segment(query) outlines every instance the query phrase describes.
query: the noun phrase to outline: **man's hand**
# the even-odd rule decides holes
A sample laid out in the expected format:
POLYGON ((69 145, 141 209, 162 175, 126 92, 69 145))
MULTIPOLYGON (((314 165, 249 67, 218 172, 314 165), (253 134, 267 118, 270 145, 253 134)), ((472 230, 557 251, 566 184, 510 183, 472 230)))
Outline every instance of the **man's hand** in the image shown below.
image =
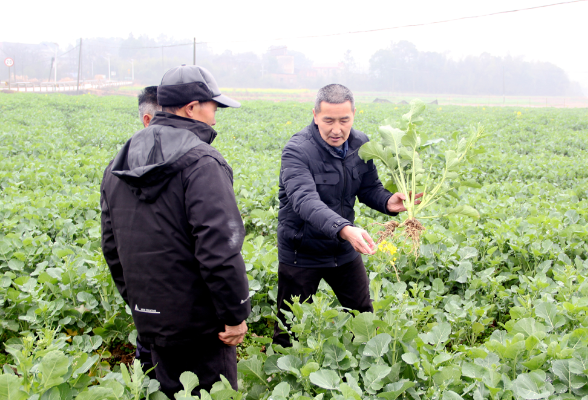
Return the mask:
POLYGON ((231 326, 225 325, 225 332, 219 332, 218 336, 221 341, 227 345, 231 346, 235 346, 243 341, 244 335, 248 330, 245 320, 239 325, 235 326, 231 326))
POLYGON ((339 236, 344 240, 349 241, 355 250, 360 253, 370 255, 375 254, 376 250, 376 245, 372 239, 369 235, 368 232, 363 229, 351 226, 344 226, 339 233, 339 236))
MULTIPOLYGON (((387 210, 390 212, 402 212, 407 210, 402 202, 408 197, 402 193, 397 192, 392 196, 389 199, 387 203, 387 210)), ((420 193, 415 195, 415 199, 422 197, 424 193, 420 193)), ((416 200, 414 204, 420 204, 420 200, 416 200)))

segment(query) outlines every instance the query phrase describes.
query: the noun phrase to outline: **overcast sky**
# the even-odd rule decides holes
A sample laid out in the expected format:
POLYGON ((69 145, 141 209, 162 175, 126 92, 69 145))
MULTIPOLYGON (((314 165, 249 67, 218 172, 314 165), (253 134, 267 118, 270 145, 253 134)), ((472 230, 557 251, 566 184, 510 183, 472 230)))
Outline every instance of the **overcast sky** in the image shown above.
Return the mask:
POLYGON ((156 38, 162 34, 178 39, 197 38, 198 42, 207 42, 217 53, 230 48, 233 52, 252 51, 262 54, 270 45, 286 45, 289 49, 301 51, 318 63, 339 62, 348 48, 360 66, 367 67, 370 56, 377 50, 387 46, 391 41, 406 40, 413 42, 419 50, 447 52, 455 58, 487 52, 493 55, 523 56, 527 60, 549 61, 565 69, 571 78, 580 82, 588 89, 588 53, 585 42, 588 32, 588 1, 473 19, 416 27, 386 30, 370 33, 346 34, 337 36, 295 39, 302 36, 314 36, 403 26, 526 8, 562 2, 567 0, 432 0, 326 1, 322 0, 272 1, 213 0, 203 1, 132 2, 104 0, 96 2, 32 0, 26 3, 26 11, 21 3, 13 1, 3 3, 2 14, 12 16, 0 22, 0 41, 35 43, 46 41, 56 42, 65 47, 80 38, 139 36, 143 34, 156 38))

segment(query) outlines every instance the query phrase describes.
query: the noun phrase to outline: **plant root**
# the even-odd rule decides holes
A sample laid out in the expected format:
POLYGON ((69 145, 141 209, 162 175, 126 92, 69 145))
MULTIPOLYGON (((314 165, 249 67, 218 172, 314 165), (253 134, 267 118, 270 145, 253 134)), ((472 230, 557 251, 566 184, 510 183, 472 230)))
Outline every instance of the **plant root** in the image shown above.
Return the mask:
POLYGON ((418 259, 418 252, 420 247, 421 241, 421 235, 426 229, 418 220, 413 218, 414 219, 408 219, 400 225, 405 227, 403 234, 406 238, 411 240, 412 244, 411 250, 408 254, 413 254, 418 259))
POLYGON ((392 220, 385 223, 384 224, 375 222, 375 224, 382 226, 384 226, 384 230, 380 232, 379 233, 379 237, 376 242, 376 244, 380 244, 383 240, 390 239, 391 241, 394 239, 395 233, 396 228, 400 226, 400 224, 396 221, 392 220))
POLYGON ((401 224, 396 221, 389 221, 383 224, 379 223, 374 223, 384 227, 384 230, 379 233, 379 237, 376 243, 378 244, 384 240, 394 241, 397 234, 396 229, 399 228, 404 228, 402 232, 397 235, 406 237, 405 238, 405 242, 410 239, 411 243, 411 249, 409 253, 414 255, 417 259, 421 241, 421 236, 426 229, 418 220, 413 218, 414 219, 407 219, 401 224))

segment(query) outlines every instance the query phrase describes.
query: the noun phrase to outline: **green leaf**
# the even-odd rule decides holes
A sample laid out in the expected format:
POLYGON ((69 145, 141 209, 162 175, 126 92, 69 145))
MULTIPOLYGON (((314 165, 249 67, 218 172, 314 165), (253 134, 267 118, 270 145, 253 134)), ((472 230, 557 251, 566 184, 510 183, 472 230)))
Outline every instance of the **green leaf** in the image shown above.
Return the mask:
POLYGON ((290 393, 290 385, 286 382, 280 382, 274 389, 272 393, 273 396, 280 396, 287 399, 290 393))
POLYGON ((532 372, 527 374, 519 374, 513 382, 512 389, 515 394, 525 400, 548 398, 554 391, 553 386, 545 382, 545 373, 536 372, 532 372))
POLYGON ((341 361, 345 358, 346 354, 346 350, 345 346, 341 343, 337 342, 327 342, 323 347, 324 356, 323 367, 329 367, 333 369, 339 369, 339 365, 341 361))
POLYGON ((404 361, 408 364, 413 365, 419 361, 419 357, 416 354, 409 352, 402 354, 401 358, 404 361))
POLYGON ((45 389, 61 384, 64 380, 63 376, 67 373, 70 363, 69 358, 60 351, 54 350, 45 355, 42 360, 39 367, 42 377, 42 384, 45 389))
POLYGON ((445 152, 446 170, 451 171, 459 164, 459 160, 456 152, 452 150, 448 150, 445 152))
POLYGON ((367 342, 375 336, 376 330, 373 323, 376 318, 374 314, 365 312, 359 315, 353 319, 351 325, 351 329, 355 336, 354 342, 361 342, 359 343, 367 342))
POLYGON ((388 346, 392 339, 390 335, 386 333, 382 333, 369 340, 366 345, 364 349, 363 354, 367 356, 377 357, 381 357, 388 351, 388 346))
POLYGON ((540 339, 544 338, 546 329, 544 325, 538 322, 533 318, 523 318, 515 323, 512 328, 511 332, 515 334, 518 333, 522 333, 526 337, 534 335, 540 339))
POLYGON ((288 355, 279 358, 277 362, 278 367, 282 370, 290 372, 296 375, 296 376, 300 376, 301 374, 299 369, 302 367, 302 361, 297 357, 292 355, 288 355))
POLYGON ((199 385, 199 380, 196 374, 190 371, 186 371, 181 374, 179 379, 182 384, 184 389, 181 395, 187 397, 191 396, 192 390, 199 385))
POLYGON ((460 368, 454 365, 448 365, 438 372, 433 375, 433 379, 435 383, 439 386, 445 386, 445 387, 451 383, 454 383, 459 381, 461 377, 461 372, 460 368))
POLYGON ((527 361, 522 363, 525 367, 531 370, 535 370, 541 368, 541 367, 545 362, 547 354, 546 353, 542 353, 538 355, 533 357, 527 361))
POLYGON ((79 394, 76 398, 76 400, 118 400, 115 395, 112 389, 104 387, 98 386, 92 386, 85 391, 79 394))
POLYGON ((340 390, 342 394, 345 399, 360 400, 361 400, 361 396, 352 388, 346 383, 341 383, 339 390, 340 390))
POLYGON ((56 387, 52 387, 45 392, 41 395, 40 400, 62 400, 60 390, 56 387))
POLYGON ((278 373, 282 371, 281 370, 278 366, 277 364, 277 360, 282 356, 280 355, 274 354, 267 358, 264 363, 263 370, 266 374, 270 375, 274 373, 278 373))
POLYGON ((426 107, 425 103, 422 100, 418 99, 413 99, 410 103, 410 110, 407 114, 403 115, 406 116, 408 120, 413 120, 418 117, 425 111, 426 107))
POLYGON ((409 147, 412 149, 418 149, 420 146, 420 142, 421 144, 420 138, 416 133, 415 131, 410 131, 403 136, 401 140, 401 144, 409 147))
POLYGON ((546 322, 547 326, 547 332, 549 332, 560 327, 564 325, 566 321, 566 318, 558 312, 557 306, 551 303, 546 302, 542 302, 536 305, 535 310, 536 315, 541 318, 546 322))
POLYGON ((11 259, 8 263, 8 267, 12 270, 18 271, 22 271, 24 268, 24 262, 19 260, 13 259, 11 259))
POLYGON ((363 377, 364 385, 365 390, 372 394, 374 394, 384 386, 380 382, 391 372, 392 368, 384 365, 373 365, 364 373, 362 373, 363 377))
POLYGON ((346 382, 355 392, 361 396, 363 393, 360 387, 359 386, 357 379, 349 373, 346 373, 345 376, 346 382))
POLYGON ((394 128, 390 126, 380 126, 379 129, 382 139, 382 144, 386 147, 390 147, 394 149, 394 153, 398 152, 398 151, 401 146, 402 139, 406 133, 404 131, 397 128, 394 128))
POLYGON ((570 368, 570 362, 569 358, 564 360, 556 360, 552 362, 552 371, 565 385, 574 389, 578 389, 586 385, 586 381, 585 376, 579 376, 573 373, 570 368))
POLYGON ((462 205, 444 210, 444 215, 461 215, 469 217, 474 219, 478 219, 481 217, 480 216, 479 212, 472 207, 467 205, 462 205))
POLYGON ((123 396, 125 389, 125 387, 116 380, 114 379, 105 379, 100 383, 100 387, 108 388, 112 389, 113 393, 117 398, 121 398, 123 396))
POLYGON ((386 150, 381 144, 373 142, 368 142, 362 145, 358 153, 359 157, 364 161, 368 161, 372 159, 377 159, 382 161, 391 168, 395 167, 396 163, 395 158, 391 152, 386 150))
POLYGON ((22 379, 14 375, 2 374, 4 375, 0 375, 0 400, 23 400, 28 398, 28 394, 20 389, 22 379))
POLYGON ((432 289, 439 294, 443 294, 446 290, 445 286, 443 282, 444 281, 439 278, 435 278, 433 281, 432 285, 432 289))
POLYGON ((439 348, 443 344, 449 340, 449 336, 451 333, 451 324, 444 322, 433 327, 430 332, 423 334, 419 334, 419 337, 426 343, 432 344, 434 348, 439 348))
POLYGON ((463 400, 463 397, 456 393, 456 392, 449 390, 445 390, 443 393, 442 400, 463 400))
POLYGON ((257 380, 267 386, 267 377, 263 370, 263 365, 262 361, 257 358, 257 355, 246 360, 241 359, 238 363, 238 371, 242 373, 246 376, 257 380))
POLYGON ((477 188, 477 189, 482 188, 482 185, 476 181, 471 179, 469 180, 461 181, 460 184, 460 186, 464 186, 468 187, 477 188))
POLYGON ((452 359, 452 355, 446 352, 443 352, 433 358, 433 364, 436 366, 445 362, 451 359, 452 359))
POLYGON ((308 363, 299 369, 301 373, 304 377, 308 377, 311 373, 319 370, 320 366, 317 362, 308 362, 308 363))
POLYGON ((328 390, 333 390, 338 389, 340 384, 341 380, 338 374, 334 370, 329 370, 321 369, 321 370, 311 373, 309 377, 310 381, 315 385, 328 390))
MULTIPOLYGON (((77 375, 85 373, 98 361, 99 361, 99 355, 93 355, 85 360, 82 365, 81 365, 75 370, 73 374, 74 378, 78 376, 77 375)), ((86 354, 88 353, 84 353, 82 354, 86 354)))
POLYGON ((378 396, 386 399, 387 400, 395 400, 397 397, 408 389, 415 386, 415 383, 406 379, 403 379, 388 385, 385 387, 386 392, 380 393, 379 392, 378 396))

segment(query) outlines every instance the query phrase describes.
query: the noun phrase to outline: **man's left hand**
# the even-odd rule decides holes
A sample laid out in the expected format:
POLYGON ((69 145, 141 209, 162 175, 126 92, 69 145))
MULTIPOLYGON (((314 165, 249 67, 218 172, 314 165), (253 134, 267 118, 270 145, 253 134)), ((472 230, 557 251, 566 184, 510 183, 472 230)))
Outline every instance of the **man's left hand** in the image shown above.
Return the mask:
MULTIPOLYGON (((403 202, 408 197, 402 193, 398 192, 389 198, 387 205, 387 210, 390 212, 402 212, 407 210, 403 203, 403 202)), ((415 199, 422 197, 424 193, 420 193, 415 195, 415 199)), ((414 204, 420 204, 420 200, 416 200, 414 204)))
POLYGON ((225 332, 221 332, 217 335, 221 341, 227 345, 231 346, 235 346, 243 341, 244 336, 248 329, 245 320, 239 325, 235 326, 231 326, 225 325, 225 332))

